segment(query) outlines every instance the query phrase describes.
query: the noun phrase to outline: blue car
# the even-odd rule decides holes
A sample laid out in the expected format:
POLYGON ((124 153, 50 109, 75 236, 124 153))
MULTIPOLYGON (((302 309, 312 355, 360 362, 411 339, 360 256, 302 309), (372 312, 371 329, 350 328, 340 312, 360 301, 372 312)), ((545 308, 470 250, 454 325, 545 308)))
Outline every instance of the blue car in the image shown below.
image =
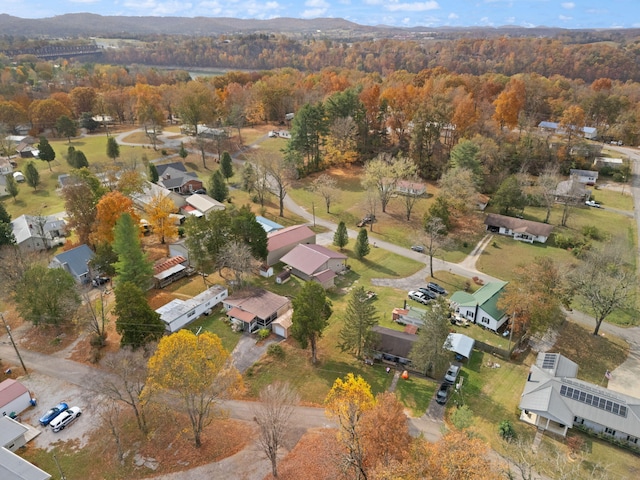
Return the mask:
POLYGON ((41 425, 46 426, 56 417, 61 413, 67 410, 69 406, 63 402, 57 405, 46 412, 39 420, 41 425))

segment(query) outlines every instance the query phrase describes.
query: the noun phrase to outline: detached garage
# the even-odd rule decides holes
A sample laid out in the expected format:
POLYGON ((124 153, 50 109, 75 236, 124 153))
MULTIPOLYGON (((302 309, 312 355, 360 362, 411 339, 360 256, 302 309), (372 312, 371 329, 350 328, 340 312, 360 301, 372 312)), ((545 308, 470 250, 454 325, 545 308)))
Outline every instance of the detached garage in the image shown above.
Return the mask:
POLYGON ((19 414, 31 406, 31 396, 28 390, 25 386, 13 379, 7 379, 0 383, 0 411, 1 415, 9 415, 13 412, 19 414))

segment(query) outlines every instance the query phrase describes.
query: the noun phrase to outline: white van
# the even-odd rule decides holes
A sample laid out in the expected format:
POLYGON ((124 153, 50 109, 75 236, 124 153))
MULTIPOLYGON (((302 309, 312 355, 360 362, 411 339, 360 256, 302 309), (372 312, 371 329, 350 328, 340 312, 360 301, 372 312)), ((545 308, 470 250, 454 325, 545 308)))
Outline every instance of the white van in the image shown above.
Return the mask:
POLYGON ((68 425, 81 415, 82 413, 79 407, 75 406, 63 412, 53 419, 50 423, 53 432, 58 432, 64 429, 68 425))

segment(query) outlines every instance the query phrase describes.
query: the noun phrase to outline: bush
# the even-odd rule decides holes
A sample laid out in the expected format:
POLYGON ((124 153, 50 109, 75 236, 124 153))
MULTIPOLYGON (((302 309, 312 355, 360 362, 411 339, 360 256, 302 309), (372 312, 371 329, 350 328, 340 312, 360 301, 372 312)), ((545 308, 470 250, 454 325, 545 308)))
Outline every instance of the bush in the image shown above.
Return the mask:
POLYGON ((473 424, 473 413, 467 405, 463 405, 454 411, 451 416, 451 420, 454 426, 459 430, 463 430, 472 426, 473 424))
POLYGON ((270 336, 271 332, 269 329, 263 328, 259 330, 258 333, 259 340, 264 340, 270 336))
POLYGON ((165 149, 161 149, 161 155, 163 156, 167 156, 168 154, 167 150, 165 149))
POLYGON ((516 437, 516 433, 510 421, 508 420, 502 420, 499 425, 499 433, 501 438, 509 442, 516 437))
POLYGON ((281 345, 277 344, 270 344, 267 350, 267 354, 275 358, 279 359, 283 359, 285 356, 285 352, 281 345))
POLYGON ((582 227, 582 234, 587 238, 598 241, 604 239, 604 235, 603 234, 596 226, 588 225, 590 226, 586 226, 582 227))
POLYGON ((572 249, 580 246, 584 243, 582 240, 571 237, 566 235, 560 234, 554 234, 554 242, 557 247, 563 249, 572 249))

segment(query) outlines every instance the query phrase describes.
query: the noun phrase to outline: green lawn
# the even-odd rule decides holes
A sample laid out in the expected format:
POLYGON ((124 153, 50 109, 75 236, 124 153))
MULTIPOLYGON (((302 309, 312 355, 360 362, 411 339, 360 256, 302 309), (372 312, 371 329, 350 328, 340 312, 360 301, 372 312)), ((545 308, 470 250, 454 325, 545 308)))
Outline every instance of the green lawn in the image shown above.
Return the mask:
POLYGON ((242 333, 232 331, 231 327, 226 320, 227 318, 225 314, 218 310, 209 316, 202 317, 190 324, 189 323, 188 329, 197 334, 200 330, 212 333, 218 336, 221 340, 224 347, 228 352, 232 352, 242 336, 242 333))
POLYGON ((624 192, 607 189, 601 189, 597 188, 592 191, 591 199, 595 200, 606 207, 622 210, 633 211, 633 199, 629 186, 625 184, 624 192))

